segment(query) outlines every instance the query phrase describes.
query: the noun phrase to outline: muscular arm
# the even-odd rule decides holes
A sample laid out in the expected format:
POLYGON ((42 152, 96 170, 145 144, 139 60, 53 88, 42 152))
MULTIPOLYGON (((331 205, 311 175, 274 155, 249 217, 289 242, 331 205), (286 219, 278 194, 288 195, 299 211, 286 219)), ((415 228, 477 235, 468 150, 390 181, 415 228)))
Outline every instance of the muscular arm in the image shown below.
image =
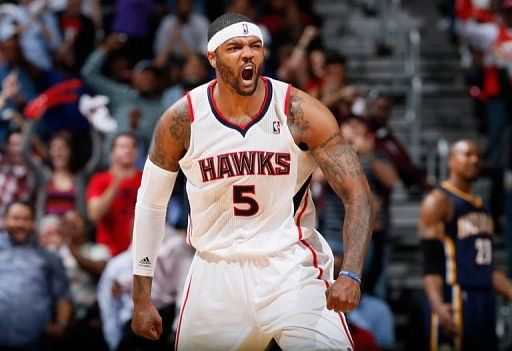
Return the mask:
POLYGON ((344 251, 343 269, 361 275, 365 255, 371 235, 371 225, 373 220, 372 197, 367 181, 356 154, 347 142, 341 137, 338 125, 334 117, 328 109, 317 100, 294 88, 291 93, 289 107, 288 124, 297 144, 305 143, 308 147, 330 185, 344 203, 346 213, 343 233, 344 251))
MULTIPOLYGON (((449 208, 447 199, 440 191, 433 191, 423 200, 420 211, 420 218, 418 226, 418 235, 421 240, 442 240, 444 233, 444 222, 448 215, 449 208)), ((424 289, 431 306, 434 311, 439 306, 444 303, 443 298, 443 275, 430 273, 424 275, 424 289)))
MULTIPOLYGON (((434 191, 427 196, 422 203, 420 211, 420 218, 418 226, 418 234, 421 240, 439 240, 441 241, 444 234, 444 221, 447 216, 447 200, 445 196, 438 191, 434 191)), ((442 290, 443 286, 443 277, 439 274, 426 274, 424 277, 424 286, 425 292, 432 308, 434 310, 439 306, 444 303, 442 290)))
MULTIPOLYGON (((162 115, 156 128, 153 141, 149 155, 150 160, 157 166, 167 171, 173 172, 177 172, 179 168, 179 161, 184 155, 189 144, 190 134, 190 118, 188 106, 186 98, 182 98, 162 115)), ((149 276, 144 276, 135 274, 133 280, 133 291, 132 295, 135 307, 134 314, 134 319, 139 314, 144 315, 147 311, 144 307, 151 303, 151 286, 152 278, 149 276)), ((141 325, 133 326, 135 331, 139 330, 138 334, 146 337, 153 337, 141 331, 141 325)), ((137 320, 144 320, 144 316, 140 316, 137 320)))
MULTIPOLYGON (((434 190, 426 197, 422 203, 420 213, 420 218, 418 228, 418 234, 423 243, 429 243, 432 245, 440 245, 444 235, 444 222, 451 217, 453 210, 452 205, 448 198, 440 191, 434 190), (434 243, 437 239, 439 243, 434 243)), ((447 335, 453 336, 459 333, 460 327, 453 318, 453 311, 452 306, 444 302, 443 291, 444 284, 442 274, 428 267, 425 268, 431 270, 423 276, 424 289, 432 311, 437 314, 441 327, 447 335)), ((438 262, 439 258, 434 261, 427 264, 434 266, 445 262, 438 262)), ((426 251, 426 246, 424 249, 424 256, 431 255, 431 251, 426 251)), ((437 246, 430 246, 429 249, 433 249, 437 246)), ((442 250, 441 246, 437 249, 442 250)))

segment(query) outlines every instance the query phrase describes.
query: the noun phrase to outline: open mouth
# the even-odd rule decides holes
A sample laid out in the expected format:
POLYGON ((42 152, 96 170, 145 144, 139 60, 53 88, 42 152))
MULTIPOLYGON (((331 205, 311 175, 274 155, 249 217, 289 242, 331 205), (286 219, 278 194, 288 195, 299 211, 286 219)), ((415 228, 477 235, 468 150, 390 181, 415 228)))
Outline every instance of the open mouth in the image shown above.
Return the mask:
POLYGON ((242 70, 242 74, 241 74, 243 82, 247 84, 252 82, 254 78, 255 69, 254 69, 253 65, 246 65, 242 70))

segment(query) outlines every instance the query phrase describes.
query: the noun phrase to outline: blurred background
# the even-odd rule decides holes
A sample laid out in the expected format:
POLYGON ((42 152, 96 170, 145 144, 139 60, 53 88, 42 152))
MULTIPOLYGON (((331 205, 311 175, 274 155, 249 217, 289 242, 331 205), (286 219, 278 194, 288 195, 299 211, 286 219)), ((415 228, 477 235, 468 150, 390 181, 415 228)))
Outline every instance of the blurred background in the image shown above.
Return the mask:
MULTIPOLYGON (((423 326, 423 298, 422 265, 417 228, 421 199, 448 176, 447 160, 450 143, 461 138, 472 138, 482 147, 485 165, 473 191, 488 204, 495 224, 494 263, 509 275, 512 271, 512 0, 133 0, 22 0, 1 2, 0 9, 0 232, 0 350, 168 350, 173 343, 182 287, 193 252, 185 243, 188 206, 182 176, 178 181, 168 209, 167 232, 154 281, 153 298, 165 321, 164 337, 157 344, 142 340, 131 334, 131 229, 137 188, 155 124, 162 113, 188 91, 215 77, 205 55, 209 23, 225 12, 239 12, 254 20, 264 32, 266 56, 265 75, 291 83, 324 102, 338 119, 343 133, 360 155, 375 196, 378 214, 364 275, 365 307, 348 315, 358 350, 422 350, 423 326)), ((341 264, 343 205, 317 171, 311 188, 317 204, 318 227, 335 252, 337 268, 341 264)), ((497 299, 497 331, 502 351, 512 348, 512 304, 501 298, 497 299)))

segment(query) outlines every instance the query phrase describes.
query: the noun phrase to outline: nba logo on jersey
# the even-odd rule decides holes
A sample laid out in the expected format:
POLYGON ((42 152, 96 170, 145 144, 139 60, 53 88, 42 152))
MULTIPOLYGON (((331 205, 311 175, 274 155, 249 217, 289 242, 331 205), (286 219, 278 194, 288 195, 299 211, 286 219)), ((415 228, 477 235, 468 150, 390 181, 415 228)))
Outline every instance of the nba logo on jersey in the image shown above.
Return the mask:
POLYGON ((248 27, 246 23, 244 23, 242 24, 243 28, 243 34, 246 35, 249 33, 248 27))
POLYGON ((273 124, 273 134, 280 134, 280 122, 278 121, 274 121, 273 124))

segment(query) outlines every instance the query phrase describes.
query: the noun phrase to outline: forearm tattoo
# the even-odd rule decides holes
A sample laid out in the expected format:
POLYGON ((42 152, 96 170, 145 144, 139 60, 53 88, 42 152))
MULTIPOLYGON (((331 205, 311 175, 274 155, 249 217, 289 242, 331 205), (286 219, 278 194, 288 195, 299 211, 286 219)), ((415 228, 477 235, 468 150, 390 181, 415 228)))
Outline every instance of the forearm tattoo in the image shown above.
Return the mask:
POLYGON ((343 201, 345 209, 345 218, 343 232, 344 252, 343 269, 361 274, 365 255, 371 236, 373 217, 372 196, 362 168, 356 154, 347 142, 343 140, 339 132, 335 132, 324 142, 314 149, 313 153, 327 180, 333 189, 343 201), (349 187, 357 186, 360 191, 349 191, 349 187))
POLYGON ((188 146, 190 135, 190 116, 187 102, 184 100, 160 120, 155 131, 154 138, 149 157, 157 165, 168 170, 177 170, 179 167, 179 161, 183 155, 183 152, 174 152, 173 148, 178 148, 180 145, 184 151, 188 146), (170 147, 171 143, 174 147, 170 147))

